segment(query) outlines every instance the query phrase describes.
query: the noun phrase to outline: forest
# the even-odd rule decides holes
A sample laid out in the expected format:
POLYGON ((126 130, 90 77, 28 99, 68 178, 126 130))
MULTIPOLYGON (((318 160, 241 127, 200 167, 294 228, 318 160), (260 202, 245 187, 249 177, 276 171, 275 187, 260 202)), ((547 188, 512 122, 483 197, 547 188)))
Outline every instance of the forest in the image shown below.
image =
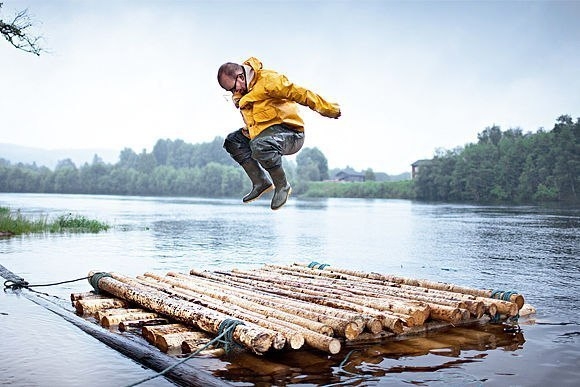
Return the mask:
MULTIPOLYGON (((318 148, 303 148, 294 161, 283 160, 296 196, 315 197, 392 198, 450 202, 505 203, 526 203, 549 202, 577 203, 580 171, 580 119, 573 120, 569 115, 561 115, 551 131, 541 129, 534 133, 523 133, 521 129, 514 128, 503 131, 497 126, 488 127, 478 134, 478 141, 452 150, 438 150, 431 160, 423 160, 415 179, 403 181, 375 181, 375 173, 370 169, 364 172, 365 182, 338 182, 332 180, 333 174, 323 153, 318 148)), ((250 183, 243 171, 222 148, 223 138, 217 136, 212 142, 192 144, 180 140, 159 139, 150 153, 145 150, 138 154, 128 148, 121 150, 117 164, 104 163, 96 154, 92 162, 78 167, 69 159, 59 161, 54 170, 34 164, 13 163, 0 157, 0 192, 29 193, 96 194, 148 196, 233 197, 241 197, 250 189, 250 183)))
POLYGON ((553 201, 578 203, 578 195, 577 191, 580 187, 580 117, 574 122, 569 115, 562 115, 557 120, 552 130, 548 131, 541 129, 534 133, 524 133, 519 129, 510 129, 502 132, 498 126, 490 126, 478 134, 478 142, 452 150, 438 152, 434 158, 424 163, 414 181, 414 191, 417 199, 424 200, 452 202, 528 203, 553 201))

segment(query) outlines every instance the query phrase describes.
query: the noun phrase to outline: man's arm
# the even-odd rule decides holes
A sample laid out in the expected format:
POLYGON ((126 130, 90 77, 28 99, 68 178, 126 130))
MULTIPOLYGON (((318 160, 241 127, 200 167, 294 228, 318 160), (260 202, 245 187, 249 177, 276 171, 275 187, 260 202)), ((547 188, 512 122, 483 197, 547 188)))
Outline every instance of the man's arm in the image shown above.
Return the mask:
POLYGON ((266 85, 266 91, 268 95, 272 97, 291 100, 300 104, 306 106, 324 116, 332 118, 337 118, 341 116, 340 106, 336 103, 332 103, 327 101, 319 95, 307 89, 292 83, 283 75, 277 73, 277 77, 271 76, 266 85))

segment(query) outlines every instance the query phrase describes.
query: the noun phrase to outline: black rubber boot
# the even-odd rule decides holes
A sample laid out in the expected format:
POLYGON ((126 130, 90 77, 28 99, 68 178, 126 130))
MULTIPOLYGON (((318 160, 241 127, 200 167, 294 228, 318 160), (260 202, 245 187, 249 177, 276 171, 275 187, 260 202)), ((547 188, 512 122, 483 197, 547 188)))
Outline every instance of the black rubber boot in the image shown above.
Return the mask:
POLYGON ((259 198, 263 193, 270 191, 273 187, 273 185, 265 171, 261 168, 257 161, 253 159, 249 159, 241 164, 246 173, 250 179, 252 183, 252 190, 246 195, 242 199, 244 203, 248 203, 259 198))
POLYGON ((275 191, 271 203, 271 209, 276 210, 283 206, 286 202, 288 198, 291 193, 292 189, 290 185, 287 181, 285 173, 282 167, 276 167, 268 171, 274 183, 275 191))

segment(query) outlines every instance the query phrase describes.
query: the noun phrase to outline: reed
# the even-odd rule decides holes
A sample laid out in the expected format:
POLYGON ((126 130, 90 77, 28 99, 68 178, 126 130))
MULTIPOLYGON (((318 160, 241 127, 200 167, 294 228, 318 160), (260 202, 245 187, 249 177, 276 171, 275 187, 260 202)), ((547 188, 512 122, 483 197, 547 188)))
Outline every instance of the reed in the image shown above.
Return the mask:
POLYGON ((107 224, 96 220, 89 219, 81 215, 74 215, 70 213, 66 215, 62 215, 58 217, 53 221, 49 221, 47 216, 41 216, 36 219, 32 219, 23 215, 19 210, 13 211, 7 207, 0 207, 0 235, 5 236, 48 232, 52 233, 67 232, 94 233, 107 230, 111 227, 107 224))

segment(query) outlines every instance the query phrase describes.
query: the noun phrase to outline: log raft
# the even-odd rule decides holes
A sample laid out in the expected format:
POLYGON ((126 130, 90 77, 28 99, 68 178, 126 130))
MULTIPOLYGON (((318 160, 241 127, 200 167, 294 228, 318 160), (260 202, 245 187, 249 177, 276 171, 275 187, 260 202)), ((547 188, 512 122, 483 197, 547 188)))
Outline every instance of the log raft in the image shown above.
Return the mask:
POLYGON ((209 271, 191 269, 189 273, 170 272, 165 275, 150 273, 132 278, 116 273, 108 273, 91 282, 97 292, 89 292, 70 295, 78 314, 97 318, 101 325, 110 329, 117 326, 120 331, 141 332, 142 336, 162 351, 188 353, 209 346, 205 353, 224 353, 210 344, 224 322, 235 320, 242 323, 232 328, 232 340, 255 354, 264 354, 270 351, 291 350, 307 347, 336 355, 344 345, 410 336, 423 332, 479 321, 515 319, 524 303, 523 295, 508 292, 500 294, 490 290, 469 288, 450 284, 378 274, 331 268, 324 265, 293 264, 288 266, 268 265, 253 270, 209 271))

